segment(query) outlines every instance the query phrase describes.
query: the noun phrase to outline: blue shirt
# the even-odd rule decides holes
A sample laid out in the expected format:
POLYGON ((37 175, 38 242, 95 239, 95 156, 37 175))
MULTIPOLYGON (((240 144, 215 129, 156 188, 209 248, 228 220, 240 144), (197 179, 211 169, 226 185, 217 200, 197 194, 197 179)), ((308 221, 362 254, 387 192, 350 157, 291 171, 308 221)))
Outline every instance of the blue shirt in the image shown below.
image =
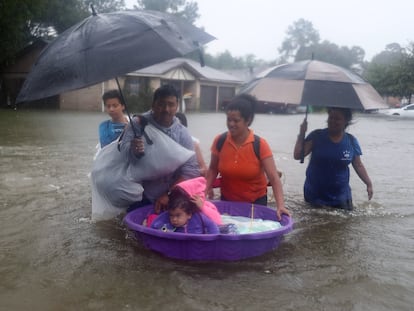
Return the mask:
POLYGON ((99 137, 101 148, 109 144, 120 136, 126 125, 125 123, 115 123, 110 120, 107 120, 102 122, 99 126, 99 137))
POLYGON ((306 137, 306 141, 312 141, 312 152, 310 161, 306 171, 306 178, 304 186, 304 192, 305 200, 313 204, 347 208, 352 209, 352 197, 349 182, 350 174, 349 169, 349 165, 354 160, 355 156, 360 156, 362 153, 358 142, 355 137, 346 132, 341 141, 337 143, 331 141, 328 135, 328 129, 314 130, 306 137))

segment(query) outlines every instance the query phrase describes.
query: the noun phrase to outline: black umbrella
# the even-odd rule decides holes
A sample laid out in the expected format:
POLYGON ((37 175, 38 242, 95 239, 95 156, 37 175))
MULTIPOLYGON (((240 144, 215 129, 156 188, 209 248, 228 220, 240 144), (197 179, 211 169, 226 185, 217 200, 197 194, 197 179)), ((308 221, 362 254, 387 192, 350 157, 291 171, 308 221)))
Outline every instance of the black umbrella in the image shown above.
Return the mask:
POLYGON ((260 101, 271 103, 296 104, 310 106, 335 107, 340 107, 361 110, 370 110, 375 109, 388 108, 382 98, 372 86, 361 77, 347 69, 329 63, 313 60, 306 60, 298 62, 276 66, 264 71, 240 90, 241 93, 248 93, 255 96, 260 101))
POLYGON ((102 14, 95 13, 62 33, 44 49, 29 73, 16 100, 18 102, 40 99, 68 91, 86 87, 169 59, 182 56, 198 49, 204 44, 215 38, 202 30, 172 15, 154 11, 124 11, 102 14))
MULTIPOLYGON (((383 99, 372 86, 360 76, 342 67, 327 63, 315 60, 306 60, 293 63, 276 66, 269 69, 263 72, 241 89, 239 93, 248 93, 255 96, 261 102, 306 105, 306 112, 305 119, 307 119, 308 111, 309 106, 332 107, 339 107, 360 110, 368 110, 388 108, 383 99)), ((303 145, 302 150, 301 163, 303 163, 303 145)))

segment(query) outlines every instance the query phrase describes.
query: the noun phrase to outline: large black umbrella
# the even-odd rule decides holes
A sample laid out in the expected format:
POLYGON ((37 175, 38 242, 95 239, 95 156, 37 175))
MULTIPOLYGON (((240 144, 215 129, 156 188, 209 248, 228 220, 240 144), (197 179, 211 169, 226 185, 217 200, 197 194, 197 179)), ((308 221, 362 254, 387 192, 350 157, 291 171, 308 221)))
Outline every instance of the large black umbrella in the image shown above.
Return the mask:
POLYGON ((124 11, 102 14, 94 14, 73 26, 61 34, 43 50, 27 77, 17 98, 17 102, 34 100, 47 97, 71 90, 82 88, 108 80, 116 77, 169 59, 185 55, 200 48, 204 44, 216 38, 198 28, 172 15, 154 11, 144 11, 124 11))
POLYGON ((388 108, 384 101, 374 88, 361 77, 347 69, 328 63, 315 60, 306 60, 293 63, 285 64, 273 67, 263 72, 241 89, 240 93, 248 93, 255 96, 260 101, 271 103, 296 104, 308 106, 337 107, 349 108, 359 110, 370 110, 375 109, 388 108))

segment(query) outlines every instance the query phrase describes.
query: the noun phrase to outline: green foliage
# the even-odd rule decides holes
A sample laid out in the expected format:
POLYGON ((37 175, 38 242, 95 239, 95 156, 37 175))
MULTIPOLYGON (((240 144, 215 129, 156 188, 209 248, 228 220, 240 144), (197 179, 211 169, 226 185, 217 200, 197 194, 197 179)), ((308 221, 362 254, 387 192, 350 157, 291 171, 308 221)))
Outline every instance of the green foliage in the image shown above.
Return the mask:
POLYGON ((397 43, 394 43, 387 45, 386 50, 376 55, 368 65, 364 75, 367 81, 369 81, 380 94, 387 96, 392 96, 405 97, 410 99, 412 94, 414 94, 414 43, 411 43, 409 47, 405 48, 400 47, 397 43))
POLYGON ((15 53, 24 47, 24 46, 33 39, 27 23, 40 13, 45 8, 45 1, 39 0, 35 1, 25 0, 20 1, 10 0, 2 0, 0 3, 0 39, 1 43, 0 48, 0 64, 5 63, 7 64, 9 60, 13 57, 15 53))
POLYGON ((152 103, 154 92, 153 88, 147 87, 143 87, 145 88, 141 88, 138 94, 131 94, 123 90, 123 92, 125 95, 125 100, 127 104, 128 108, 128 110, 132 113, 142 113, 146 111, 150 110, 152 103))
POLYGON ((124 0, 18 0, 1 0, 0 5, 0 40, 2 43, 0 46, 0 64, 5 65, 13 61, 13 58, 17 52, 38 38, 49 39, 55 35, 65 30, 91 14, 89 5, 93 4, 97 12, 100 13, 118 10, 125 7, 124 0))
POLYGON ((368 67, 364 75, 365 79, 370 82, 373 86, 380 94, 385 95, 393 95, 394 92, 391 90, 392 80, 392 68, 389 66, 383 64, 371 63, 368 67))
POLYGON ((282 56, 280 61, 286 62, 290 60, 297 61, 313 59, 331 63, 346 68, 355 70, 361 72, 363 65, 363 60, 366 52, 360 47, 356 46, 349 48, 345 46, 341 47, 327 40, 320 42, 319 32, 313 28, 312 23, 303 19, 300 19, 287 28, 287 36, 279 50, 282 56))
POLYGON ((387 45, 385 50, 374 56, 371 62, 372 64, 391 65, 397 65, 401 61, 404 56, 405 50, 397 43, 392 43, 387 45))
POLYGON ((118 11, 126 9, 125 8, 125 0, 82 0, 81 2, 84 11, 90 11, 89 9, 91 4, 93 5, 97 13, 106 13, 118 11))
MULTIPOLYGON (((236 57, 231 54, 227 49, 226 51, 218 54, 214 56, 208 53, 204 53, 205 64, 211 67, 222 70, 226 70, 241 69, 257 67, 267 65, 273 65, 273 62, 267 62, 263 60, 257 58, 252 54, 248 54, 244 56, 240 57, 236 57)), ((198 58, 192 58, 193 59, 198 61, 198 58)))
POLYGON ((313 28, 313 23, 302 18, 293 23, 293 25, 289 26, 286 32, 287 36, 279 49, 279 53, 281 53, 283 61, 287 61, 292 58, 294 59, 296 55, 299 50, 317 44, 320 39, 319 32, 313 28))
POLYGON ((314 59, 334 64, 345 68, 357 70, 362 68, 365 53, 363 49, 359 47, 355 46, 351 48, 344 46, 341 47, 335 44, 328 41, 323 41, 322 43, 318 43, 307 47, 301 47, 298 51, 295 57, 295 61, 314 59))
POLYGON ((177 0, 138 0, 138 8, 163 12, 170 13, 178 16, 184 19, 193 24, 199 17, 198 10, 198 5, 195 1, 177 0))

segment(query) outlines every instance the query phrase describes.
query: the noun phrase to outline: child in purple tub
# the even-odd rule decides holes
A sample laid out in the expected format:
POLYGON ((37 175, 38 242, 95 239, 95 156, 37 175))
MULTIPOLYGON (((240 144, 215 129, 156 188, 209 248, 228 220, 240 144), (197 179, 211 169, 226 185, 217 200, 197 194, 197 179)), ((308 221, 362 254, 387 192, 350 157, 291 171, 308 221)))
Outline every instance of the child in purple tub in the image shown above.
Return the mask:
POLYGON ((158 229, 167 232, 171 232, 205 234, 218 234, 219 230, 218 225, 203 213, 201 211, 204 203, 202 197, 196 194, 190 197, 188 193, 180 187, 174 187, 169 196, 169 201, 167 210, 154 219, 151 224, 151 228, 158 229))

